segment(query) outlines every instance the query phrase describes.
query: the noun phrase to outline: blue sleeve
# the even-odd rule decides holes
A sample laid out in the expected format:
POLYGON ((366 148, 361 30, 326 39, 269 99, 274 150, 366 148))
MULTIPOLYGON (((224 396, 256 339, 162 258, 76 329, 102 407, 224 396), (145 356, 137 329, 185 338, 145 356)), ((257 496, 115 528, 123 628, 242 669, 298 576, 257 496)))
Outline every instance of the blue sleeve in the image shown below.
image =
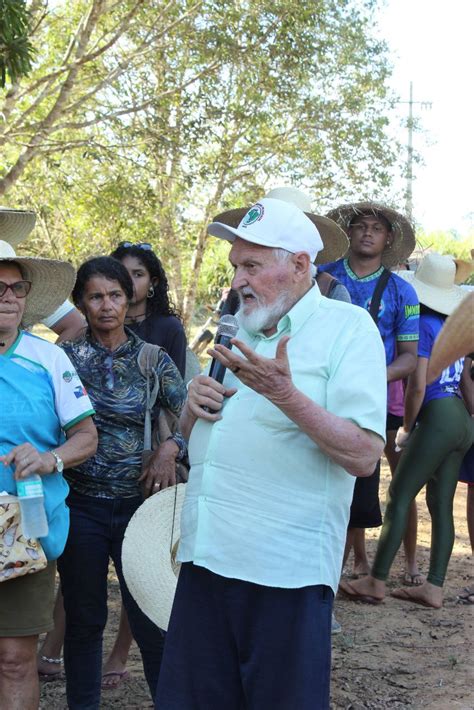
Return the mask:
POLYGON ((317 265, 317 271, 320 272, 326 272, 332 275, 336 267, 336 262, 331 262, 329 263, 317 265))
POLYGON ((427 318, 424 317, 420 319, 419 343, 418 346, 418 356, 428 358, 430 357, 436 335, 432 329, 431 324, 427 318))
POLYGON ((399 291, 398 310, 395 327, 396 339, 398 342, 417 341, 419 337, 419 314, 420 310, 418 297, 413 287, 409 284, 400 279, 397 279, 397 284, 399 291))

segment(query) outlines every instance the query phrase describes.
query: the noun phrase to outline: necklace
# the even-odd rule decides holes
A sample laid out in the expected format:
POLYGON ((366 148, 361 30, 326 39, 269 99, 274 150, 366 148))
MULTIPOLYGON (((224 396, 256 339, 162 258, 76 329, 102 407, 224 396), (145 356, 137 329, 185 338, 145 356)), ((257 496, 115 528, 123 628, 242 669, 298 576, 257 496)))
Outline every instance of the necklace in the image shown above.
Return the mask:
POLYGON ((145 312, 144 313, 131 316, 127 315, 125 318, 125 320, 129 320, 133 322, 135 322, 140 318, 144 317, 148 314, 145 312))

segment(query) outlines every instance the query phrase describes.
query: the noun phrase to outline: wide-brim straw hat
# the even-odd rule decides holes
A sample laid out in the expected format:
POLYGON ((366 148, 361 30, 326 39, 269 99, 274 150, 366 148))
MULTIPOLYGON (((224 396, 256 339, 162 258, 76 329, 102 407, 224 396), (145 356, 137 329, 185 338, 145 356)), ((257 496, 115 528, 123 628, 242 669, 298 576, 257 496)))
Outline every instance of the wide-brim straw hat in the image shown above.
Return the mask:
POLYGON ((427 378, 428 384, 436 379, 444 369, 461 358, 474 352, 474 292, 470 292, 461 303, 447 319, 434 344, 428 365, 427 378))
MULTIPOLYGON (((269 191, 264 197, 276 199, 293 204, 303 211, 316 227, 325 247, 317 253, 315 264, 325 264, 337 260, 347 252, 349 244, 346 234, 333 220, 321 215, 314 214, 311 209, 311 200, 305 193, 295 187, 278 187, 269 191)), ((232 209, 218 214, 213 218, 213 222, 219 222, 236 229, 248 211, 249 207, 232 209)))
POLYGON ((376 216, 381 215, 391 224, 393 239, 390 248, 386 248, 382 256, 382 262, 388 269, 404 262, 414 250, 416 243, 414 228, 410 222, 404 215, 385 205, 374 202, 361 202, 341 205, 327 213, 327 217, 333 220, 348 234, 349 227, 355 216, 372 215, 376 216))
POLYGON ((32 282, 31 291, 27 294, 22 323, 25 327, 29 327, 49 316, 69 297, 75 282, 76 274, 74 267, 70 264, 63 261, 34 257, 17 256, 12 245, 0 239, 0 262, 14 262, 19 265, 24 279, 32 282))
POLYGON ((167 630, 177 582, 180 565, 174 561, 180 535, 180 519, 185 493, 186 484, 182 483, 158 492, 149 498, 140 506, 131 519, 126 530, 122 547, 122 566, 127 587, 141 610, 161 629, 167 630))
POLYGON ((471 259, 470 261, 452 257, 456 265, 456 272, 455 283, 460 284, 464 283, 471 275, 474 271, 474 248, 471 252, 471 259))
POLYGON ((400 277, 411 284, 415 290, 420 302, 431 309, 445 315, 450 315, 458 306, 466 296, 466 292, 460 287, 455 285, 456 265, 451 257, 434 252, 430 252, 420 262, 415 272, 409 271, 402 271, 396 272, 400 277))
POLYGON ((32 211, 12 209, 5 207, 0 207, 0 239, 7 242, 13 246, 15 246, 24 240, 35 226, 36 214, 32 211))

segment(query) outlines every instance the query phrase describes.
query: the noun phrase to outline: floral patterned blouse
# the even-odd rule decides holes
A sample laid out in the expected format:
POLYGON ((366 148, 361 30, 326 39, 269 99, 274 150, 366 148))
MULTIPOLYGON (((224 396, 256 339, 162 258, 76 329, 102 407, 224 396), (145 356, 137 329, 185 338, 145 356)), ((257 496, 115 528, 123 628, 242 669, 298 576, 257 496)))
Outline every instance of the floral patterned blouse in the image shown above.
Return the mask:
MULTIPOLYGON (((134 497, 140 494, 138 479, 141 474, 141 457, 143 446, 146 399, 146 380, 139 367, 137 357, 144 342, 126 327, 127 341, 112 352, 97 343, 89 332, 80 340, 61 344, 76 369, 70 376, 79 378, 84 385, 95 410, 94 422, 98 431, 99 440, 96 455, 83 463, 64 472, 71 489, 79 493, 101 498, 134 497)), ((179 416, 188 392, 178 370, 164 349, 161 348, 156 369, 160 385, 155 410, 156 414, 160 404, 179 416)), ((186 455, 186 443, 178 431, 173 437, 179 448, 179 460, 186 455)), ((82 396, 86 393, 78 389, 76 396, 82 396)))

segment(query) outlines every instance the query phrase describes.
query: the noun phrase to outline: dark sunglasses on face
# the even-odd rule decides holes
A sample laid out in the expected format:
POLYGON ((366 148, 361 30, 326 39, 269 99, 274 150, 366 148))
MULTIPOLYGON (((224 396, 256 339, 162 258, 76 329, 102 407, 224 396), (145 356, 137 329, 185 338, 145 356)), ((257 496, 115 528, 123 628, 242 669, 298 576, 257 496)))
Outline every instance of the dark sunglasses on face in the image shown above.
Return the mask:
POLYGON ((146 251, 151 251, 153 246, 149 243, 133 243, 129 241, 123 241, 118 244, 118 247, 129 248, 136 247, 146 251))
POLYGON ((30 291, 32 285, 30 281, 25 280, 21 280, 10 284, 0 281, 0 296, 3 296, 9 288, 16 298, 25 298, 30 291))

